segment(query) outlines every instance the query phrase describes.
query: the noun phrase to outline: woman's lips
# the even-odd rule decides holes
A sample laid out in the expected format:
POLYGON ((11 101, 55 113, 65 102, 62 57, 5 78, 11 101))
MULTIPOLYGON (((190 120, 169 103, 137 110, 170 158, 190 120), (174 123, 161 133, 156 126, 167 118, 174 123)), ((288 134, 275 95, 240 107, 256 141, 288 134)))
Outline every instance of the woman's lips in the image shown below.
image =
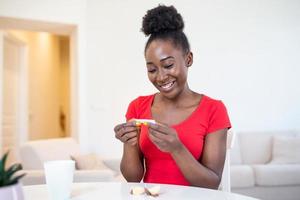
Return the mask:
POLYGON ((167 92, 171 90, 173 87, 175 83, 175 81, 172 81, 165 84, 161 85, 159 85, 159 86, 163 92, 167 92))

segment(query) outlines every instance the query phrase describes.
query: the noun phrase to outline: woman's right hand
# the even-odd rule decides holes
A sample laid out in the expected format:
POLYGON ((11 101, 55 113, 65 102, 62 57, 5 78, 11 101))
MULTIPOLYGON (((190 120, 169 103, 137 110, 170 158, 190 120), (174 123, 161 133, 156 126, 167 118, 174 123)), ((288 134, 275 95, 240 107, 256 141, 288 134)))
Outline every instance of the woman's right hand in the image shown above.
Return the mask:
POLYGON ((130 122, 120 124, 115 126, 114 130, 115 134, 115 137, 125 144, 129 144, 133 146, 137 144, 138 142, 138 137, 140 129, 140 128, 136 126, 136 122, 134 121, 128 121, 130 122))

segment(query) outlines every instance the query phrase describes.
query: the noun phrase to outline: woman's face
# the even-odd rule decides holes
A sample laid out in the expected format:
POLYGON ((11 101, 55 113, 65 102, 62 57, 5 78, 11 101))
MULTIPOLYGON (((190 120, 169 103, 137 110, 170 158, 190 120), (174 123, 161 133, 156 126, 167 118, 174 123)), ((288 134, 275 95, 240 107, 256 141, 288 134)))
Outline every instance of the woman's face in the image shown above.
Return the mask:
POLYGON ((153 40, 150 44, 146 50, 145 55, 146 62, 147 66, 148 76, 149 79, 155 87, 159 90, 161 94, 169 99, 173 99, 177 97, 186 89, 188 89, 187 82, 187 77, 188 67, 192 60, 192 55, 193 54, 189 53, 185 56, 180 48, 175 48, 171 41, 153 40))

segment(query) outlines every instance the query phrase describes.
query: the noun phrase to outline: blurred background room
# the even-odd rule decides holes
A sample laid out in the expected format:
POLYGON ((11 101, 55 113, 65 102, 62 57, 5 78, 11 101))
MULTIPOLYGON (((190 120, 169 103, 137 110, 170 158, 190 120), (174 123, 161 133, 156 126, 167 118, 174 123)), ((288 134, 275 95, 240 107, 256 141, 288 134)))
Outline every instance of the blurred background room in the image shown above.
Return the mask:
POLYGON ((146 39, 140 30, 143 16, 147 10, 161 4, 174 5, 185 19, 185 32, 189 38, 194 58, 193 66, 189 70, 188 85, 194 90, 223 101, 227 108, 236 136, 234 146, 231 152, 231 191, 267 200, 276 199, 286 200, 299 199, 300 195, 300 48, 300 0, 215 0, 211 1, 199 0, 172 1, 118 0, 0 0, 0 154, 10 150, 9 163, 21 162, 28 173, 23 184, 38 184, 43 182, 41 167, 42 161, 65 158, 73 159, 85 170, 90 170, 87 164, 97 159, 97 172, 78 175, 76 181, 124 181, 117 167, 122 154, 122 143, 115 139, 113 127, 117 124, 125 121, 125 112, 130 101, 140 95, 148 95, 156 91, 147 78, 147 72, 143 53, 146 39))

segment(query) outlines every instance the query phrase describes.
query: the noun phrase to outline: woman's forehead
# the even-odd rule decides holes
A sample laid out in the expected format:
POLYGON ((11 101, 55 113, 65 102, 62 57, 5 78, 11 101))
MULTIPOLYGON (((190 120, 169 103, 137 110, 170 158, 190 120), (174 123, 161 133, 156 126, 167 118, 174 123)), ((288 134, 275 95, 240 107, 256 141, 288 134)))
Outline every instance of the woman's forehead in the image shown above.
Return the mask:
POLYGON ((178 48, 174 46, 174 45, 171 41, 167 40, 153 40, 148 47, 145 53, 145 57, 150 59, 151 58, 162 58, 174 55, 176 55, 179 53, 181 53, 181 49, 178 48))

